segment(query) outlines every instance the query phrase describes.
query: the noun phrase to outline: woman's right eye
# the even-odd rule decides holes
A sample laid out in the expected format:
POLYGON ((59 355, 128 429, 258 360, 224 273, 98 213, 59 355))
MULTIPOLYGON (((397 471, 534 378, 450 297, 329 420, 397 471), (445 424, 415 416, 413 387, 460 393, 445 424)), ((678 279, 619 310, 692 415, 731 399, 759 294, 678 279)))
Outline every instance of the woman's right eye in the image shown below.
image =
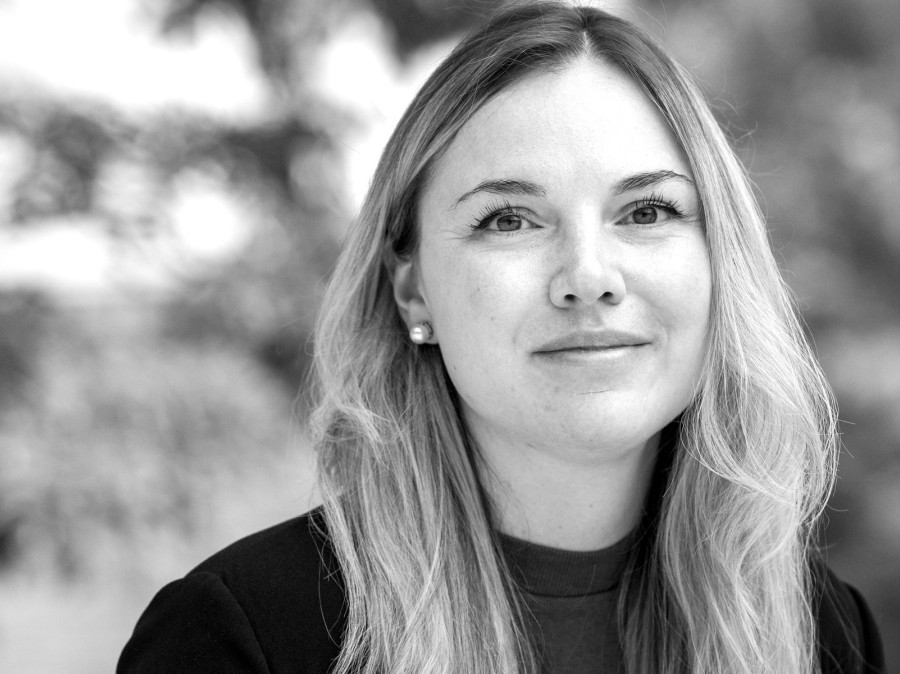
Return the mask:
POLYGON ((483 230, 507 233, 534 228, 537 226, 525 215, 506 207, 500 209, 493 209, 479 217, 477 222, 472 227, 473 230, 483 230))

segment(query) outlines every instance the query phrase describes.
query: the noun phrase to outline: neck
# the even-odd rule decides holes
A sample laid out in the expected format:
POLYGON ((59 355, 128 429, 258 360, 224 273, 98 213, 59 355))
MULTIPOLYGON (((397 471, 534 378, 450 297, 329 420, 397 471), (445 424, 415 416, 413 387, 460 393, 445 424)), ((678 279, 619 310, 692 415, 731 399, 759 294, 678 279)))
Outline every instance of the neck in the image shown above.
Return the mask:
POLYGON ((569 550, 592 550, 610 546, 623 538, 638 524, 656 460, 659 438, 657 434, 643 444, 623 451, 547 451, 531 446, 511 446, 501 443, 480 444, 482 479, 491 501, 496 526, 508 535, 542 545, 569 550))

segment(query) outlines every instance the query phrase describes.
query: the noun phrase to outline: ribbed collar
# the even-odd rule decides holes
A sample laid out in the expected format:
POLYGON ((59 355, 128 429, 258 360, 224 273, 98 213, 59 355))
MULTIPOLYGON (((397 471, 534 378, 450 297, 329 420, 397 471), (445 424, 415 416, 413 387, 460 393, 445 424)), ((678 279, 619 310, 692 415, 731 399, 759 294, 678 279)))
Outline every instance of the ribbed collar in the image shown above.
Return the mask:
POLYGON ((555 597, 569 597, 584 596, 609 591, 616 587, 623 574, 629 551, 636 538, 636 531, 611 546, 594 551, 571 551, 549 547, 529 542, 503 534, 499 535, 502 548, 511 572, 522 590, 536 596, 555 597))

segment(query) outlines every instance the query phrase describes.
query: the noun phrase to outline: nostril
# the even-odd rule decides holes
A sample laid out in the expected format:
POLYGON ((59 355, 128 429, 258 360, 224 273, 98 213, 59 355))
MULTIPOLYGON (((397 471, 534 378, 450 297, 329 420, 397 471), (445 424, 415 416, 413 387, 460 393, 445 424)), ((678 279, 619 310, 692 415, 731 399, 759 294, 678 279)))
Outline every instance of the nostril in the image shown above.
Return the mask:
POLYGON ((600 302, 616 304, 622 300, 626 294, 625 279, 621 269, 614 259, 608 256, 601 260, 597 253, 590 256, 582 256, 573 262, 560 266, 551 278, 549 288, 551 301, 557 306, 570 308, 576 305, 600 302))

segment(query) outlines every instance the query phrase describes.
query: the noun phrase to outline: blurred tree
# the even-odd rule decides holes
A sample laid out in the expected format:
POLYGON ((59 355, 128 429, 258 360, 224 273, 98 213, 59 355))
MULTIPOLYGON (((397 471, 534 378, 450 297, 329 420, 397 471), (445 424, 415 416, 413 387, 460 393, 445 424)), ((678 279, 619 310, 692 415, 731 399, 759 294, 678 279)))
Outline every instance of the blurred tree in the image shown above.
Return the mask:
POLYGON ((160 517, 185 525, 198 516, 198 480, 211 477, 194 459, 217 462, 255 444, 245 434, 290 427, 288 406, 307 372, 309 335, 321 285, 337 254, 337 234, 352 215, 341 208, 340 159, 334 138, 354 122, 308 86, 312 57, 349 12, 377 10, 391 22, 398 57, 479 17, 474 3, 444 15, 438 8, 409 3, 403 12, 389 2, 369 6, 352 0, 173 0, 143 4, 143 11, 166 39, 190 39, 213 14, 242 22, 255 42, 259 66, 270 84, 271 107, 265 117, 239 123, 174 108, 137 116, 100 102, 14 88, 0 93, 0 130, 23 140, 29 151, 13 191, 7 227, 25 228, 56 218, 85 216, 133 254, 157 260, 177 282, 177 291, 152 302, 131 294, 128 315, 141 316, 136 325, 118 320, 97 322, 92 312, 66 310, 43 301, 41 294, 0 294, 0 438, 0 568, 47 552, 63 574, 88 572, 91 545, 104 527, 122 533, 160 517), (167 208, 183 181, 201 174, 244 202, 251 229, 249 241, 234 258, 206 266, 166 253, 172 224, 167 208), (283 384, 277 406, 262 379, 232 377, 227 396, 236 396, 230 408, 212 373, 250 367, 255 362, 283 384), (136 490, 113 473, 160 474, 166 489, 136 490))

